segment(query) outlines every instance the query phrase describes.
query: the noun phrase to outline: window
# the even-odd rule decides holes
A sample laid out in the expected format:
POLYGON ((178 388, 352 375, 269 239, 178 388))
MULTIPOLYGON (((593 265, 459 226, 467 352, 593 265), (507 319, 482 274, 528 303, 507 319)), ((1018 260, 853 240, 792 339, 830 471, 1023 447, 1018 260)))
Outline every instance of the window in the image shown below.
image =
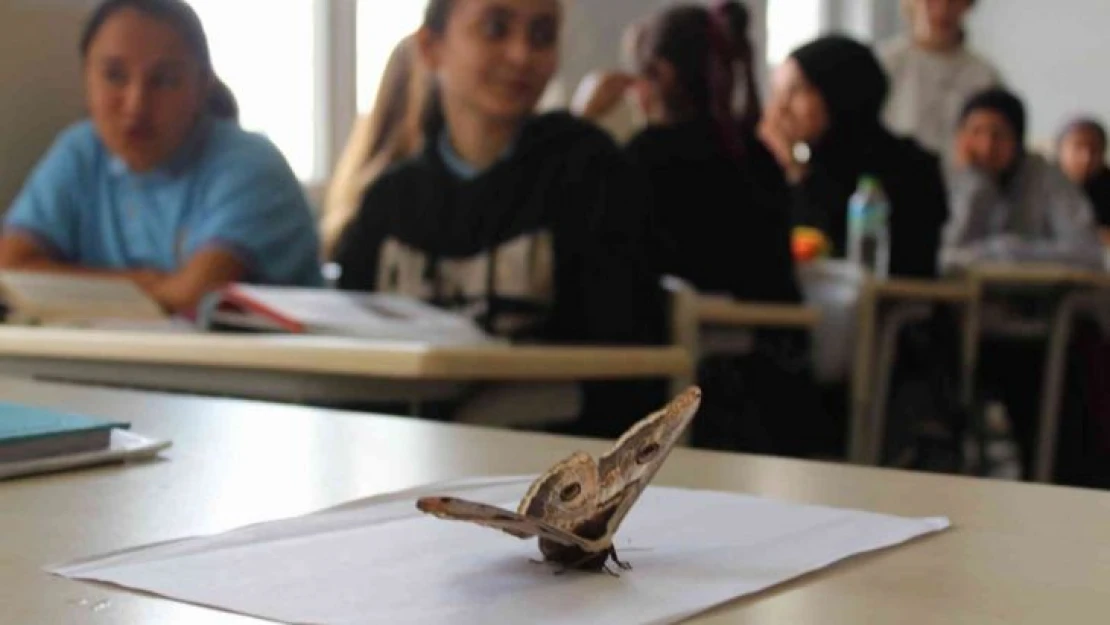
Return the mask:
POLYGON ((822 0, 769 0, 767 20, 768 43, 767 48, 767 62, 772 68, 783 62, 794 49, 816 38, 821 33, 822 9, 822 0))
POLYGON ((320 3, 316 0, 189 0, 204 24, 209 38, 215 71, 229 87, 238 101, 242 126, 246 129, 264 134, 281 150, 300 179, 306 182, 317 182, 325 176, 328 163, 319 139, 324 131, 321 112, 325 101, 318 79, 322 65, 317 35, 321 18, 320 3))
POLYGON ((359 113, 365 113, 370 109, 376 97, 380 81, 390 54, 401 40, 420 26, 426 4, 424 0, 358 0, 356 36, 357 44, 357 102, 359 113))

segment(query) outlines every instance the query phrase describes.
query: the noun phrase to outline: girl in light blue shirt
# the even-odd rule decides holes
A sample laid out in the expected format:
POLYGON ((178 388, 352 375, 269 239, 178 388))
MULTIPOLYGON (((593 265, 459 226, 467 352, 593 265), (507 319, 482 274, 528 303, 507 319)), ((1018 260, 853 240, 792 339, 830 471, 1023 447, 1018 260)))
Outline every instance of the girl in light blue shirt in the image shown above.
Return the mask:
POLYGON ((191 311, 205 294, 235 280, 280 285, 316 286, 320 281, 316 228, 298 181, 277 149, 266 138, 243 131, 233 120, 215 118, 211 104, 215 80, 204 30, 194 11, 183 0, 106 0, 93 12, 81 41, 89 118, 63 132, 30 177, 8 213, 0 241, 0 268, 124 276, 133 280, 169 311, 191 311))

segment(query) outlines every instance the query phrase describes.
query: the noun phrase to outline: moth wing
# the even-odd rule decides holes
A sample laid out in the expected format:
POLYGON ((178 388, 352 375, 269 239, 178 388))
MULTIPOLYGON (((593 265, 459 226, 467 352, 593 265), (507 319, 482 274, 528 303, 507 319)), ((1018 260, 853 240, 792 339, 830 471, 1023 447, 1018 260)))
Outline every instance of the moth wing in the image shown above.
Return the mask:
POLYGON ((417 501, 417 508, 426 513, 448 520, 465 521, 500 530, 522 539, 537 537, 568 546, 578 547, 588 552, 598 551, 603 543, 583 538, 538 519, 532 518, 494 506, 450 497, 426 497, 417 501))
POLYGON ((600 493, 602 502, 610 502, 627 488, 632 487, 637 482, 641 483, 638 487, 641 492, 653 478, 696 414, 701 402, 701 390, 692 386, 670 402, 662 409, 648 416, 629 429, 615 444, 613 448, 599 459, 598 466, 601 482, 600 493))
POLYGON ((521 501, 517 512, 526 517, 540 519, 560 528, 569 529, 590 518, 596 513, 600 499, 598 464, 591 456, 583 452, 576 452, 552 467, 535 481, 521 501))

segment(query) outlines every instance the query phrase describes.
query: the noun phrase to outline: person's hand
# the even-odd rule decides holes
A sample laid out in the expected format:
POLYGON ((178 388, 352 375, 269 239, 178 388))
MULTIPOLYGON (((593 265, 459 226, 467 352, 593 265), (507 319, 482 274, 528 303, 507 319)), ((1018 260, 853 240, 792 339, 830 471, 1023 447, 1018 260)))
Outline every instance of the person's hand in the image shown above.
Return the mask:
POLYGON ((126 274, 126 277, 136 284, 138 287, 148 294, 151 294, 157 287, 161 283, 167 278, 166 274, 158 271, 148 269, 132 270, 126 274))
POLYGON ((572 111, 576 114, 587 119, 595 121, 604 117, 619 105, 627 92, 632 88, 636 81, 636 77, 627 73, 617 72, 595 72, 585 78, 578 88, 572 101, 572 111))
POLYGON ((783 170, 788 181, 792 184, 796 184, 805 178, 809 164, 800 162, 796 157, 795 150, 800 143, 789 119, 772 108, 767 108, 757 128, 757 136, 773 156, 783 170))
POLYGON ((166 274, 158 271, 147 269, 140 269, 127 272, 126 277, 139 287, 144 293, 158 304, 164 309, 169 310, 166 303, 164 293, 165 289, 170 277, 166 274))
POLYGON ((974 169, 978 167, 969 144, 958 137, 953 146, 953 151, 952 156, 954 164, 961 169, 974 169))
POLYGON ((1104 227, 1100 229, 1100 237, 1102 241, 1105 246, 1110 247, 1110 227, 1104 227))

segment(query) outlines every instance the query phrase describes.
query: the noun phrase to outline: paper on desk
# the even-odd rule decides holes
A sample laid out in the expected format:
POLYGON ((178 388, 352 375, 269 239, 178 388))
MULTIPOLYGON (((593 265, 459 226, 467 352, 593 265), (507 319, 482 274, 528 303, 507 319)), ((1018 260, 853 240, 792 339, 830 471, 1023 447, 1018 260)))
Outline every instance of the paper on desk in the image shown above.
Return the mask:
POLYGON ((754 593, 857 554, 887 547, 949 527, 947 518, 909 519, 774 501, 741 495, 662 488, 648 489, 617 535, 616 548, 635 568, 618 577, 580 572, 556 577, 550 568, 530 561, 539 555, 534 541, 522 541, 493 530, 421 515, 413 508, 416 496, 445 493, 513 508, 528 486, 528 478, 463 482, 366 500, 314 515, 248 527, 212 537, 192 539, 127 551, 52 569, 55 574, 78 579, 107 582, 176 599, 277 621, 313 624, 534 623, 673 623, 735 598, 754 593))

